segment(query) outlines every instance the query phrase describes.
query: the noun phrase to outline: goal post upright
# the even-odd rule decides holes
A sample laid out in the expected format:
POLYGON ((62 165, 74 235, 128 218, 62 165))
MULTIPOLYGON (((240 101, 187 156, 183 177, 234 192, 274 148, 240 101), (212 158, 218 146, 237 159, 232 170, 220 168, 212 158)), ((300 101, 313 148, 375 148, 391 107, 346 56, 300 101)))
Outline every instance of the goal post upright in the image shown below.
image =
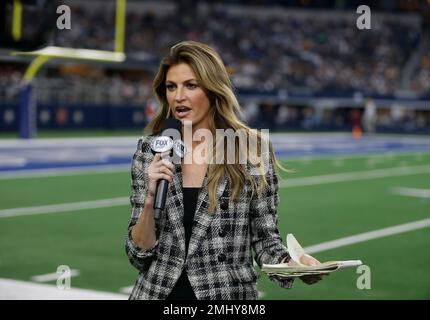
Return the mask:
MULTIPOLYGON (((116 0, 115 30, 114 51, 96 50, 73 48, 50 46, 38 50, 26 52, 12 52, 11 55, 18 56, 31 56, 35 57, 27 68, 23 80, 20 91, 20 105, 19 136, 23 139, 29 139, 36 136, 37 128, 37 99, 33 90, 33 81, 37 74, 45 63, 52 59, 76 60, 88 63, 97 61, 122 63, 126 57, 124 52, 126 9, 126 0, 116 0)), ((15 2, 21 4, 19 0, 15 2)), ((19 24, 22 23, 20 18, 19 24)))

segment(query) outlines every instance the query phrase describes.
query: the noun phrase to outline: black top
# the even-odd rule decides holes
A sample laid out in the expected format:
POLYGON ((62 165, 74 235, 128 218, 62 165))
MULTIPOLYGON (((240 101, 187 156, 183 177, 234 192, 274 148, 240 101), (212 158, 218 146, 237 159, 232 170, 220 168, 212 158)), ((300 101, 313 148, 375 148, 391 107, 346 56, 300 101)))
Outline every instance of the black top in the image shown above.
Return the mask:
MULTIPOLYGON (((188 248, 191 236, 197 202, 198 198, 199 188, 189 187, 183 187, 184 218, 183 222, 185 231, 186 248, 186 252, 188 252, 188 248)), ((182 273, 169 296, 168 295, 167 300, 197 300, 187 276, 186 271, 183 269, 182 273)))

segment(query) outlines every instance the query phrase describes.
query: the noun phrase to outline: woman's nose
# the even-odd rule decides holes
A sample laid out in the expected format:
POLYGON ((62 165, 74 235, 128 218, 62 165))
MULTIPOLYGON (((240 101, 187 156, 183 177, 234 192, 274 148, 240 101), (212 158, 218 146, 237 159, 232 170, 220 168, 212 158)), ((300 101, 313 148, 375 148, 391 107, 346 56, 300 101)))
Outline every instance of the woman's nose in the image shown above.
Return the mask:
POLYGON ((182 88, 178 88, 176 91, 175 97, 175 101, 180 102, 178 101, 183 101, 185 99, 183 90, 182 88))

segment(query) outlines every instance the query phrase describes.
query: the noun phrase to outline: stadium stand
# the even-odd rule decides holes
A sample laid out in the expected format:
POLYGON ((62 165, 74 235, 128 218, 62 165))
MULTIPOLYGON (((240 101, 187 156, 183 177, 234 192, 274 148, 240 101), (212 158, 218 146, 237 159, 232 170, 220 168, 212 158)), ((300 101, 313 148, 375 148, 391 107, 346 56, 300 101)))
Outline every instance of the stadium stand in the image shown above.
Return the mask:
MULTIPOLYGON (((180 6, 172 2, 145 3, 130 1, 127 14, 126 51, 128 60, 122 65, 102 64, 88 66, 55 62, 48 65, 39 76, 35 85, 39 104, 82 104, 86 106, 146 106, 151 100, 151 78, 161 56, 172 45, 184 39, 190 39, 205 42, 217 48, 231 71, 231 76, 245 109, 247 120, 257 127, 270 124, 272 129, 348 130, 356 113, 364 114, 366 98, 371 97, 377 105, 377 129, 381 131, 427 132, 430 121, 427 101, 430 97, 428 35, 427 27, 419 13, 399 11, 398 7, 388 5, 372 15, 372 29, 363 31, 354 27, 357 15, 350 5, 337 5, 337 10, 327 10, 335 2, 327 1, 322 7, 300 8, 300 1, 288 1, 280 8, 280 1, 271 1, 272 6, 258 6, 260 1, 251 1, 251 5, 238 1, 228 1, 214 5, 202 2, 195 3, 195 8, 186 14, 177 14, 180 6), (267 119, 262 121, 259 110, 269 110, 267 119)), ((97 1, 69 1, 73 14, 73 26, 71 30, 57 30, 53 37, 53 44, 61 46, 108 50, 113 50, 112 34, 113 30, 114 6, 97 1)), ((0 64, 0 93, 3 103, 16 104, 19 99, 19 85, 25 70, 20 60, 0 64)))

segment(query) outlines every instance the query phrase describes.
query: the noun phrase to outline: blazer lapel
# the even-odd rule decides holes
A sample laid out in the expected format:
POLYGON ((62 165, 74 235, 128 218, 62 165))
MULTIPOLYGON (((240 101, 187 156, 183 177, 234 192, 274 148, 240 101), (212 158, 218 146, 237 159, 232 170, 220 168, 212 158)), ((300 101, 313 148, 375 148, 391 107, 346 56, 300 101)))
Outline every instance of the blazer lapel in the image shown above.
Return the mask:
MULTIPOLYGON (((209 213, 208 210, 209 206, 208 183, 208 178, 206 173, 203 183, 202 187, 200 190, 196 206, 195 216, 194 220, 195 220, 188 249, 188 256, 192 255, 200 244, 201 240, 206 233, 207 229, 215 215, 220 213, 209 213)), ((227 178, 223 177, 220 181, 217 188, 216 193, 216 199, 220 199, 223 193, 227 183, 227 178)))
POLYGON ((167 215, 173 230, 179 240, 181 251, 185 253, 185 231, 183 223, 184 209, 183 195, 182 186, 182 170, 180 164, 175 164, 176 171, 173 177, 173 180, 169 187, 166 203, 167 215))

